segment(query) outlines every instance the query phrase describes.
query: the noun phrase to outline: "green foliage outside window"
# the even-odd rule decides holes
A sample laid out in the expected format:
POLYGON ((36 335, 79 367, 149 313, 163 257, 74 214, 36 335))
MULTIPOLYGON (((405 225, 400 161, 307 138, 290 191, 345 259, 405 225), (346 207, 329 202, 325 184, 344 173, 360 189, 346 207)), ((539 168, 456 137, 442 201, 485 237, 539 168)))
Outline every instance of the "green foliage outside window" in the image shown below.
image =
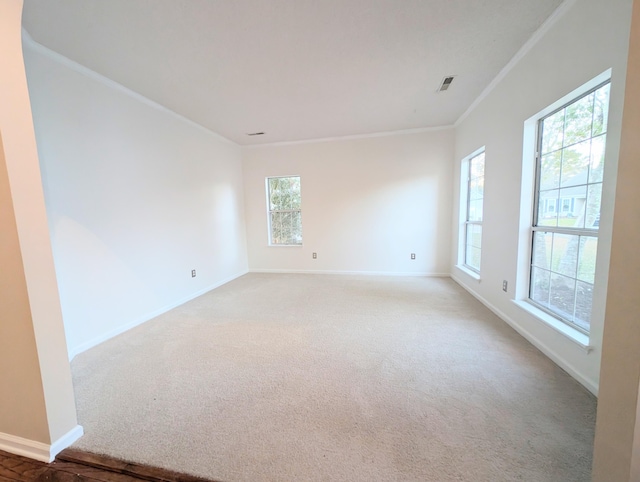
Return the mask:
POLYGON ((301 188, 300 177, 294 177, 273 177, 267 179, 267 184, 269 212, 269 223, 270 245, 302 245, 301 200, 301 188))

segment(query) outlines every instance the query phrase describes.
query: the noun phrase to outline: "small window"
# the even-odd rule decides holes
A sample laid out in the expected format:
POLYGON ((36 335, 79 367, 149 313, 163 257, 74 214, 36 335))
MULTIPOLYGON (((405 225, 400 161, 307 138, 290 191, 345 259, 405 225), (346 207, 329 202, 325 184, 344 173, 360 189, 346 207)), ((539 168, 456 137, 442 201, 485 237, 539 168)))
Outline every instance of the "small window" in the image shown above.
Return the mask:
POLYGON ((268 213, 269 245, 302 245, 301 198, 301 184, 299 176, 291 176, 289 177, 271 177, 266 179, 268 213))
POLYGON ((461 204, 464 208, 462 219, 461 233, 462 237, 460 259, 465 267, 479 274, 481 261, 484 183, 485 151, 481 150, 473 154, 462 162, 462 175, 463 183, 461 191, 461 204))
POLYGON ((529 291, 530 302, 584 333, 589 334, 591 318, 600 214, 610 85, 607 81, 540 119, 538 123, 537 164, 536 185, 532 232, 532 252, 529 291))

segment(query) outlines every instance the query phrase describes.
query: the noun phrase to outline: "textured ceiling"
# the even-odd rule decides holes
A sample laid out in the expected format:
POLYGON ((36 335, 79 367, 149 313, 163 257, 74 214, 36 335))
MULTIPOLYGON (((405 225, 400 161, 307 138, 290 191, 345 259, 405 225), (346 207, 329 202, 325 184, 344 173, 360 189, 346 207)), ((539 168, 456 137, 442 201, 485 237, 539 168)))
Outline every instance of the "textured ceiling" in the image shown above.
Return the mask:
POLYGON ((23 26, 37 42, 240 144, 253 144, 363 134, 453 124, 551 13, 561 4, 561 0, 108 0, 25 0, 23 26), (445 75, 457 75, 448 92, 435 93, 445 75), (247 137, 247 132, 265 131, 265 136, 247 137))

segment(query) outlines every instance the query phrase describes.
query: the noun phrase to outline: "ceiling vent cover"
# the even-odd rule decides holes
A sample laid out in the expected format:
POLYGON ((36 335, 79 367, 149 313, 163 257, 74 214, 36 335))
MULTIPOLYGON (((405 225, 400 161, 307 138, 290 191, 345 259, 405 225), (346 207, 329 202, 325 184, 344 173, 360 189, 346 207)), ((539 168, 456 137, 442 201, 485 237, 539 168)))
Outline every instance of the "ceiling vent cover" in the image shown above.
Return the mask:
POLYGON ((455 76, 448 76, 443 79, 443 80, 437 92, 441 92, 445 91, 449 88, 453 81, 455 76))
POLYGON ((263 135, 266 133, 264 132, 254 132, 252 133, 247 133, 248 136, 256 136, 263 135))

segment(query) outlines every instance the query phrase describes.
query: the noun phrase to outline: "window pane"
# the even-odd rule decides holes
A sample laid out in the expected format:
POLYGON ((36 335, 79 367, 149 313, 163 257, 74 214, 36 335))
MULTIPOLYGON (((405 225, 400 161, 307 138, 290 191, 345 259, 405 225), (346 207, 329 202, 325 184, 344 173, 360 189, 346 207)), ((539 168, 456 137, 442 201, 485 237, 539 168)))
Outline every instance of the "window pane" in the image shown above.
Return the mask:
POLYGON ((483 200, 469 201, 469 206, 468 221, 482 221, 483 215, 483 200))
POLYGON ((587 183, 588 171, 590 160, 590 153, 591 141, 587 140, 562 150, 561 187, 566 187, 578 185, 583 185, 587 183))
POLYGON ((590 167, 589 182, 593 183, 596 182, 601 182, 603 179, 604 157, 605 151, 605 135, 600 136, 592 139, 590 162, 590 167))
POLYGON ((534 266, 550 270, 551 266, 551 255, 553 235, 552 233, 542 232, 538 231, 534 232, 533 245, 533 252, 532 263, 534 266))
POLYGON ((577 278, 582 281, 593 284, 595 277, 596 258, 597 250, 597 237, 591 237, 581 236, 580 242, 579 253, 577 278))
POLYGON ((281 209, 281 203, 279 185, 279 178, 275 178, 273 179, 269 179, 269 184, 270 206, 270 210, 274 210, 281 209))
POLYGON ((541 168, 540 189, 545 190, 559 188, 562 152, 559 150, 542 156, 541 161, 541 168))
POLYGON ((278 244, 282 238, 282 224, 281 219, 283 214, 279 212, 273 212, 269 214, 271 218, 270 220, 271 230, 271 242, 274 244, 278 244))
POLYGON ((291 178, 291 209, 298 210, 301 208, 301 192, 300 177, 291 178))
POLYGON ((481 248, 482 232, 482 226, 474 224, 468 224, 466 232, 466 244, 477 248, 481 248))
POLYGON ((594 95, 593 93, 566 107, 565 120, 565 129, 563 146, 567 146, 582 141, 591 137, 593 116, 593 111, 594 95))
POLYGON ((532 268, 530 298, 543 306, 548 307, 549 305, 550 272, 548 271, 537 268, 532 268))
POLYGON ((572 322, 573 319, 575 303, 575 295, 576 281, 572 278, 553 273, 551 273, 550 288, 550 308, 564 318, 572 322))
POLYGON ((479 177, 484 176, 485 156, 484 152, 470 159, 470 179, 478 178, 479 177))
POLYGON ((576 303, 574 323, 585 330, 588 331, 590 327, 591 314, 593 301, 593 284, 578 281, 576 288, 576 303))
POLYGON ((283 212, 282 215, 282 229, 281 238, 280 242, 284 244, 288 244, 291 237, 291 212, 283 212))
POLYGON ((558 226, 563 227, 580 228, 584 228, 584 223, 585 207, 587 195, 587 186, 579 186, 559 190, 560 203, 559 201, 558 226), (568 201, 569 210, 564 211, 564 207, 568 201))
POLYGON ((600 213, 602 189, 602 183, 596 183, 598 184, 589 185, 586 203, 586 207, 585 228, 594 229, 599 229, 600 213))
POLYGON ((271 212, 271 222, 272 244, 302 244, 301 218, 301 212, 271 212))
POLYGON ((608 119, 609 102, 610 84, 608 84, 598 89, 595 93, 594 115, 593 124, 593 131, 592 135, 596 136, 606 132, 608 119))
POLYGON ((302 212, 298 211, 291 213, 292 219, 292 227, 291 231, 290 244, 302 244, 302 232, 301 213, 302 212))
POLYGON ((559 190, 551 190, 549 191, 540 192, 538 201, 539 203, 537 226, 558 226, 558 215, 557 210, 559 194, 559 190))
POLYGON ((541 154, 545 154, 561 148, 563 144, 563 140, 564 118, 565 110, 563 109, 555 114, 544 119, 542 129, 543 134, 542 141, 541 154))
POLYGON ((484 177, 474 179, 469 182, 469 200, 472 201, 484 198, 483 197, 484 181, 484 177))
POLYGON ((478 248, 468 245, 466 245, 465 256, 465 264, 470 267, 478 271, 480 270, 481 250, 478 248))
POLYGON ((554 233, 553 237, 552 250, 551 269, 553 272, 562 274, 574 278, 576 277, 577 269, 577 264, 579 245, 579 236, 554 233))

